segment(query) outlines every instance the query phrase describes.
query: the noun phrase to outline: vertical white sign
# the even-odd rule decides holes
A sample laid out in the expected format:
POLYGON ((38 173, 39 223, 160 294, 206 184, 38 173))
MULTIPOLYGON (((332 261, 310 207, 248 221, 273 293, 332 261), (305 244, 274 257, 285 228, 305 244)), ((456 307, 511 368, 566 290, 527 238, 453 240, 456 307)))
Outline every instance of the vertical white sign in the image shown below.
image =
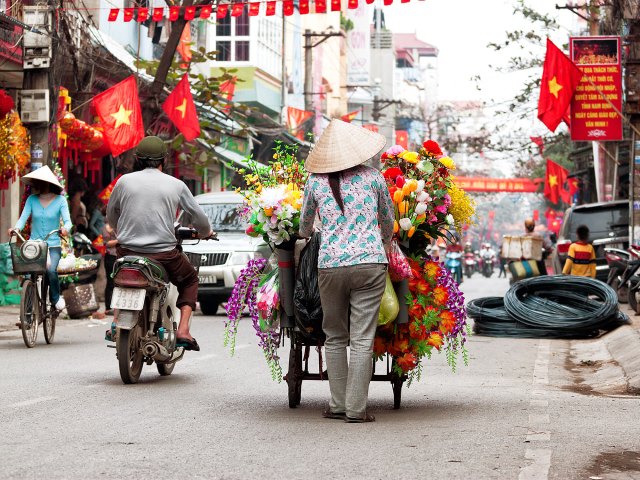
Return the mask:
POLYGON ((346 11, 346 17, 353 24, 353 28, 347 32, 347 83, 349 86, 354 85, 370 85, 370 75, 369 77, 371 55, 370 50, 370 25, 372 21, 372 9, 365 2, 361 2, 357 9, 350 9, 346 11))

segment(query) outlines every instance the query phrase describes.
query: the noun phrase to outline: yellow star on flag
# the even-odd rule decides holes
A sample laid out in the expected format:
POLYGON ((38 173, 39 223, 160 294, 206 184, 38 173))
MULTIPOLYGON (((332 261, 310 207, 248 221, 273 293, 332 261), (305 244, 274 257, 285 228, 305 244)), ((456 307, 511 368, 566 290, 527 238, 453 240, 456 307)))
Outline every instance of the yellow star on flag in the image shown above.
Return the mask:
POLYGON ((130 125, 130 117, 133 112, 132 110, 126 110, 124 106, 121 104, 118 111, 109 115, 114 118, 116 122, 113 128, 116 129, 122 125, 130 125))
POLYGON ((186 98, 185 98, 179 106, 178 106, 174 108, 180 112, 181 112, 182 119, 184 119, 186 114, 187 102, 186 98))
POLYGON ((556 100, 558 97, 558 92, 564 87, 558 83, 555 75, 548 83, 548 85, 550 93, 556 97, 556 100))
POLYGON ((553 187, 557 185, 558 184, 557 175, 549 175, 549 177, 548 182, 550 187, 553 187))

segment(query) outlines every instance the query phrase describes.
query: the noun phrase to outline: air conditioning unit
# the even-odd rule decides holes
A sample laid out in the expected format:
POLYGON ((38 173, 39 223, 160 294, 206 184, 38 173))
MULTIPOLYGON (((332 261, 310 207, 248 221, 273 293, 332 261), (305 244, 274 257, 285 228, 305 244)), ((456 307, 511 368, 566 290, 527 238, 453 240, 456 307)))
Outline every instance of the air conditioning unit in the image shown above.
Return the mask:
POLYGON ((21 108, 21 121, 24 123, 36 123, 49 122, 50 117, 49 100, 49 89, 40 89, 36 90, 21 90, 21 100, 20 104, 21 108))
POLYGON ((32 32, 24 28, 23 47, 23 68, 27 69, 40 68, 49 68, 50 64, 52 48, 52 40, 49 34, 52 30, 52 15, 50 9, 45 6, 23 6, 23 17, 24 23, 35 28, 44 34, 32 32))

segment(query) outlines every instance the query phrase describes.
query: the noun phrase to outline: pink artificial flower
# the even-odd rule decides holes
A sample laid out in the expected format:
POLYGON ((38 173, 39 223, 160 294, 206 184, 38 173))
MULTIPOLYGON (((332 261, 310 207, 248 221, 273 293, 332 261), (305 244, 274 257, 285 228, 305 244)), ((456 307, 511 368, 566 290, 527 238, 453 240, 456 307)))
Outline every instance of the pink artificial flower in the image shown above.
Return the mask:
POLYGON ((445 205, 440 205, 435 207, 436 212, 445 214, 447 211, 447 206, 445 205))
POLYGON ((388 156, 396 156, 405 151, 405 148, 399 145, 395 145, 391 147, 386 152, 388 156))

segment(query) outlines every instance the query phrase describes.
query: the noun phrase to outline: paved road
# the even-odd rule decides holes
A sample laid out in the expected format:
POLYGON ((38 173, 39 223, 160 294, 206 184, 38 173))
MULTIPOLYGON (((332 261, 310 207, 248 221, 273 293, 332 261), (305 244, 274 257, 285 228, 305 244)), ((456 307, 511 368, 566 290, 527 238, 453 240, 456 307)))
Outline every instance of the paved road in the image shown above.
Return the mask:
MULTIPOLYGON (((640 478, 639 397, 619 396, 612 385, 610 395, 594 394, 584 378, 599 375, 590 359, 599 355, 564 341, 516 340, 473 337, 469 344, 470 364, 452 375, 443 356, 436 356, 425 365, 426 378, 404 390, 401 410, 393 411, 391 386, 379 382, 371 385, 370 406, 378 421, 357 425, 322 419, 320 413, 327 401, 327 382, 305 382, 301 408, 288 409, 285 384, 272 383, 247 320, 241 323, 235 358, 222 349, 223 317, 195 317, 192 329, 203 349, 178 364, 172 377, 160 378, 153 367, 146 367, 140 385, 126 386, 120 382, 114 353, 102 339, 107 323, 98 321, 63 322, 51 347, 42 342, 28 351, 17 332, 0 333, 0 478, 206 478, 249 479, 253 478, 408 479, 537 479, 640 478)), ((483 280, 478 275, 462 284, 468 297, 502 294, 508 286, 504 279, 483 280)))

